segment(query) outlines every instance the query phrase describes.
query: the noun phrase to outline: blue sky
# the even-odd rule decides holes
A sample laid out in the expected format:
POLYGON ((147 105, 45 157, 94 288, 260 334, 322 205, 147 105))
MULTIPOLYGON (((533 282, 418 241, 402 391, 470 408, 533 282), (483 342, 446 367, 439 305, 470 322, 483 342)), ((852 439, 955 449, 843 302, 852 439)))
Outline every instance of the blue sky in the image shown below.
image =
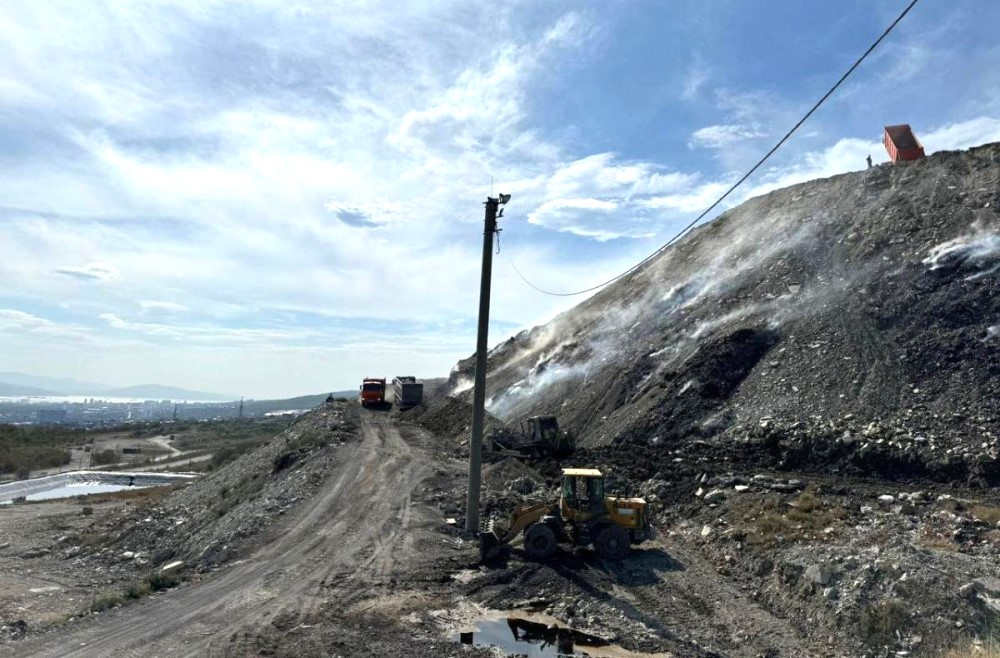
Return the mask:
MULTIPOLYGON (((334 2, 177 0, 173 2, 14 2, 0 8, 0 369, 125 384, 152 382, 259 397, 349 388, 365 374, 439 376, 473 350, 483 201, 491 188, 514 195, 503 220, 502 252, 495 262, 492 344, 580 301, 541 296, 517 279, 509 260, 540 285, 556 290, 576 289, 603 280, 648 253, 701 211, 809 107, 906 4, 901 0, 813 2, 766 0, 571 2, 334 2)), ((909 121, 930 152, 1000 140, 1000 3, 923 0, 892 36, 734 201, 788 184, 864 167, 865 154, 883 162, 881 126, 909 121)))

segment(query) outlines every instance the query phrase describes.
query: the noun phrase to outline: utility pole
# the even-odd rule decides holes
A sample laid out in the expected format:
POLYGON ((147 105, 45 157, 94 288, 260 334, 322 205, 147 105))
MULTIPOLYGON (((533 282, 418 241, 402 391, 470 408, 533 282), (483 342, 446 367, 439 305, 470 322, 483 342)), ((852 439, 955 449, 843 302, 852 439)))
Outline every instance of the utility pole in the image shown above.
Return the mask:
POLYGON ((238 420, 242 420, 243 418, 244 404, 244 399, 241 395, 241 397, 238 414, 238 420))
POLYGON ((486 202, 479 312, 478 323, 472 423, 470 445, 469 484, 466 513, 466 532, 477 532, 479 528, 479 511, 481 480, 481 460, 482 440, 485 410, 485 396, 490 298, 493 246, 493 235, 498 232, 497 226, 499 206, 508 203, 510 194, 500 194, 497 198, 488 197, 486 202))

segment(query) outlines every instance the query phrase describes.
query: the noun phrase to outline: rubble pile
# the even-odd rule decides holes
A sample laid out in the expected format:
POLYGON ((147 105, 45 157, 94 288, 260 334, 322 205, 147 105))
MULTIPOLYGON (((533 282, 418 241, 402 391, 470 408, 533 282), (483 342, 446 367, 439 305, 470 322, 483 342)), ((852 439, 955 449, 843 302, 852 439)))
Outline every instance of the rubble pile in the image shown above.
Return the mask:
MULTIPOLYGON (((1000 144, 991 144, 960 152, 943 152, 906 165, 885 166, 796 185, 753 198, 694 231, 651 262, 543 326, 522 333, 495 347, 489 354, 488 409, 507 422, 538 413, 558 413, 561 424, 577 434, 580 445, 593 447, 627 441, 673 443, 733 434, 766 418, 787 426, 816 417, 854 420, 853 438, 911 453, 929 453, 924 461, 995 452, 996 421, 1000 416, 1000 342, 996 341, 1000 297, 1000 144)), ((450 381, 463 400, 474 363, 471 357, 458 363, 450 381)), ((842 437, 825 430, 819 437, 842 437)))
POLYGON ((92 528, 91 534, 103 538, 86 547, 70 546, 65 548, 67 558, 84 561, 97 572, 142 571, 180 560, 185 567, 201 571, 209 570, 243 553, 253 538, 300 502, 309 498, 329 471, 338 445, 356 439, 357 407, 345 402, 333 402, 320 412, 302 417, 273 441, 237 459, 203 478, 185 485, 151 504, 134 507, 103 525, 92 528))

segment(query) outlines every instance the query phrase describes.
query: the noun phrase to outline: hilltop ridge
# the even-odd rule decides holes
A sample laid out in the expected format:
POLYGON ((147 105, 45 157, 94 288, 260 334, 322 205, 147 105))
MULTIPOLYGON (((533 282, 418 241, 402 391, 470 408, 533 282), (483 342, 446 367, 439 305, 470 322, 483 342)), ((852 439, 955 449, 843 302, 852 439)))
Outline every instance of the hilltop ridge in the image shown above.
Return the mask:
MULTIPOLYGON (((698 228, 643 267, 542 326, 524 332, 495 347, 489 355, 488 410, 508 422, 535 413, 555 413, 589 446, 623 441, 660 442, 717 435, 765 419, 800 421, 813 416, 846 418, 858 426, 897 419, 911 439, 930 433, 945 450, 980 441, 981 427, 999 417, 1000 277, 1000 143, 957 152, 942 152, 912 163, 888 165, 799 184, 750 199, 698 228)), ((450 377, 454 387, 473 374, 474 360, 461 361, 450 377)))

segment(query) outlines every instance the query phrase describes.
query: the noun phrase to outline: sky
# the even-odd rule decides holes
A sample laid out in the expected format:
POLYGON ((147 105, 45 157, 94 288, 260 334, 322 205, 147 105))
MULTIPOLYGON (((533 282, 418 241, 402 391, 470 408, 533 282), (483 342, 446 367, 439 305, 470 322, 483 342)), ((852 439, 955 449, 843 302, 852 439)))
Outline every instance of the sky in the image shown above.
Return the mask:
MULTIPOLYGON (((484 200, 492 193, 510 193, 494 268, 490 342, 496 343, 583 300, 541 295, 522 281, 514 267, 539 287, 566 292, 598 283, 646 256, 698 214, 796 122, 907 4, 904 0, 713 0, 579 2, 204 0, 105 2, 11 0, 0 4, 0 329, 0 370, 126 385, 154 383, 261 398, 355 388, 363 375, 440 377, 474 351, 484 200)), ((891 36, 774 158, 733 196, 733 203, 784 185, 864 168, 866 154, 883 163, 882 126, 909 122, 929 152, 1000 141, 1000 2, 922 0, 891 36)))

